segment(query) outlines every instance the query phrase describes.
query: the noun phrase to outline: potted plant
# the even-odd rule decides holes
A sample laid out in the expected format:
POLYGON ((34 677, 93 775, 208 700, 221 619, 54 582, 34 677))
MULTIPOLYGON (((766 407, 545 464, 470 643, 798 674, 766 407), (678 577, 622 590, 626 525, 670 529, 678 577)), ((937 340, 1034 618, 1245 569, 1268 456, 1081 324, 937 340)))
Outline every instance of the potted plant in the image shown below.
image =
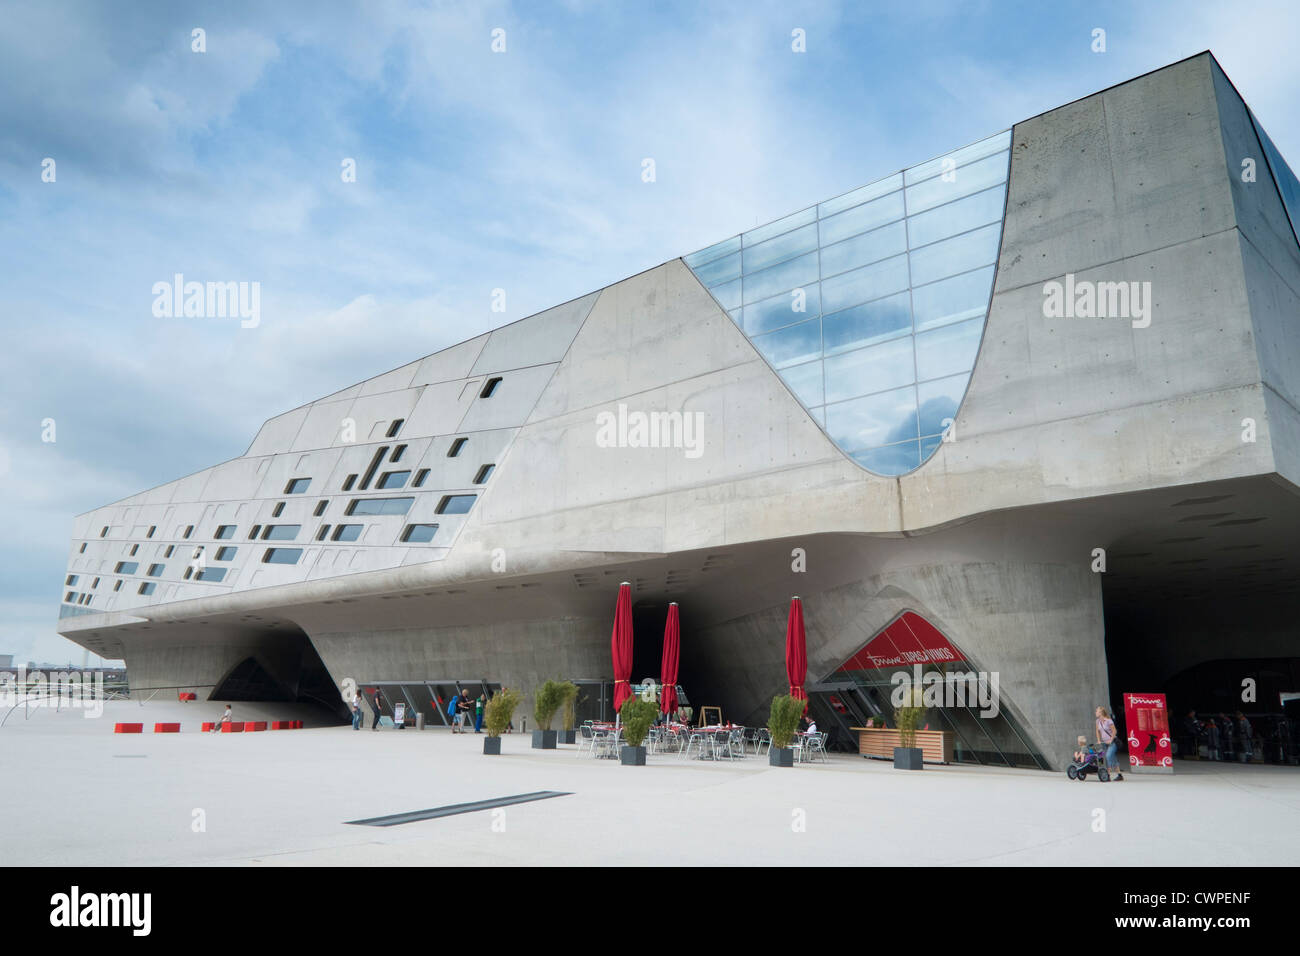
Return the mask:
POLYGON ((577 685, 569 681, 565 681, 560 684, 563 691, 563 696, 561 704, 561 714, 562 728, 559 732, 559 743, 576 744, 575 717, 575 703, 579 690, 577 685))
POLYGON ((557 732, 551 729, 551 724, 555 714, 561 705, 564 692, 562 682, 547 679, 534 693, 534 717, 538 726, 532 733, 532 749, 555 749, 557 742, 557 732))
POLYGON ((919 686, 902 688, 902 702, 895 707, 895 717, 901 746, 894 748, 894 765, 895 769, 914 770, 923 770, 923 751, 915 745, 917 727, 925 710, 923 703, 923 689, 919 686))
POLYGON ((805 702, 790 695, 780 695, 773 698, 768 723, 768 728, 771 738, 769 750, 769 765, 779 767, 793 767, 793 752, 790 748, 790 744, 798 727, 798 723, 805 709, 805 702))
POLYGON ((619 711, 625 743, 620 752, 620 764, 625 765, 644 766, 646 762, 646 748, 642 745, 658 713, 657 705, 653 702, 644 700, 634 696, 625 701, 619 711))
POLYGON ((515 710, 520 701, 520 695, 517 691, 502 687, 487 703, 485 709, 485 727, 487 735, 483 742, 483 754, 501 754, 501 736, 510 724, 515 710))

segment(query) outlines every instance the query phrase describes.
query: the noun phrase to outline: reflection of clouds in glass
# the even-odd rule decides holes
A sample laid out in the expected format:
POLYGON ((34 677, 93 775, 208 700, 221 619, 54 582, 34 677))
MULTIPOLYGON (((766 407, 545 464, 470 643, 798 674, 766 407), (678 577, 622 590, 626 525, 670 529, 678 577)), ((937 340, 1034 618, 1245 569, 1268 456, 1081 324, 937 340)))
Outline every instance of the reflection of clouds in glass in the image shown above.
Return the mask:
POLYGON ((994 278, 1005 204, 1010 134, 1005 132, 687 256, 685 261, 729 311, 744 301, 741 325, 756 347, 840 448, 873 472, 901 475, 919 466, 937 447, 944 420, 955 418, 978 352, 994 278), (806 313, 793 312, 791 290, 801 289, 806 313))

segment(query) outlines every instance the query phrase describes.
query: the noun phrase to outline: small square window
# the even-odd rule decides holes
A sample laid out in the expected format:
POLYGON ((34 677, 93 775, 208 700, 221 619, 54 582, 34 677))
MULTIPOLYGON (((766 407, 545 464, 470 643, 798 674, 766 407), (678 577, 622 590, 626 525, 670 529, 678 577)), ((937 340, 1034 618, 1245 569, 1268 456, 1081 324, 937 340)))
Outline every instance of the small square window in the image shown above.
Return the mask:
POLYGON ((328 505, 328 500, 320 500, 317 505, 314 511, 314 516, 320 517, 319 516, 323 515, 328 505))
POLYGON ((75 585, 78 579, 78 575, 68 575, 65 581, 65 585, 70 586, 75 585))
POLYGON ((398 419, 392 421, 386 435, 389 438, 395 437, 399 432, 404 423, 404 419, 398 419))
POLYGON ((480 397, 485 399, 492 396, 501 382, 502 377, 493 377, 488 380, 480 393, 480 397))
POLYGON ((459 437, 454 440, 451 445, 446 457, 457 457, 461 452, 468 441, 468 437, 459 437))
POLYGON ((474 484, 482 484, 486 482, 495 468, 495 464, 484 464, 478 471, 474 480, 474 484))
POLYGON ((70 591, 66 593, 64 600, 65 603, 70 603, 74 602, 76 596, 74 592, 70 591))
POLYGON ((358 474, 354 473, 349 475, 348 475, 341 489, 345 491, 350 491, 353 487, 358 477, 358 474))
POLYGON ((417 471, 415 478, 412 484, 413 487, 422 487, 429 474, 430 469, 424 468, 417 471))
POLYGON ((160 563, 155 563, 150 565, 147 571, 147 576, 154 577, 161 576, 165 566, 160 563))
POLYGON ((408 446, 405 444, 401 444, 396 446, 390 458, 390 462, 396 463, 400 461, 408 446))
POLYGON ((285 504, 284 502, 278 502, 275 506, 273 512, 273 517, 280 517, 283 511, 285 504))

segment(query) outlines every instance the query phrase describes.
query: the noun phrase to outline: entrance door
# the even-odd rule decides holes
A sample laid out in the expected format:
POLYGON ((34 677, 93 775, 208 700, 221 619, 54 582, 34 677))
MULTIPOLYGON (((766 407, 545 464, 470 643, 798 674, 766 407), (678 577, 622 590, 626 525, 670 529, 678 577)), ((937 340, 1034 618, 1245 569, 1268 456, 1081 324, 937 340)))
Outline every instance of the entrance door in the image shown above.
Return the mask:
POLYGON ((828 746, 838 751, 856 752, 858 748, 858 733, 850 728, 865 726, 868 719, 881 713, 878 707, 854 681, 829 681, 807 685, 810 710, 820 727, 830 734, 828 746))

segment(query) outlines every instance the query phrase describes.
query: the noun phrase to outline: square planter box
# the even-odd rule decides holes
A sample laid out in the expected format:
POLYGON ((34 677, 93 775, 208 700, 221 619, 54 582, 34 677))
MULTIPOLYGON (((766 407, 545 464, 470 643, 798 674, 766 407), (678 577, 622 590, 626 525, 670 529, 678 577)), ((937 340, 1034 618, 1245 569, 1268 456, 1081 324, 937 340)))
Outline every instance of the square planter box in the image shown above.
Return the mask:
POLYGON ((483 753, 486 755, 501 755, 501 737, 485 737, 483 740, 483 753))
POLYGON ((769 747, 769 766, 793 768, 794 764, 794 753, 792 749, 787 747, 783 748, 769 747))
POLYGON ((532 732, 532 749, 556 749, 558 732, 553 730, 536 730, 532 732))
POLYGON ((894 752, 894 769, 911 770, 923 770, 923 749, 917 748, 895 747, 894 752))
POLYGON ((576 744, 576 730, 561 730, 557 732, 558 734, 558 742, 562 744, 576 744))
POLYGON ((625 745, 620 748, 620 762, 623 765, 636 766, 646 766, 646 760, 647 748, 643 746, 634 747, 625 745))

